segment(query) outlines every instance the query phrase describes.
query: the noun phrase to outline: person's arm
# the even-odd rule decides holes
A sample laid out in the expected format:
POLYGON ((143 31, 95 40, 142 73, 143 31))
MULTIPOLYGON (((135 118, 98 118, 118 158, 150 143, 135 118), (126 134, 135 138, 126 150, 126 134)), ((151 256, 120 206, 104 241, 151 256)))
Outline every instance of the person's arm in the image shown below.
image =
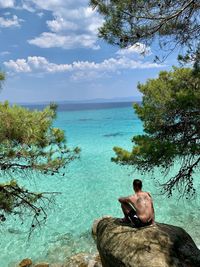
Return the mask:
POLYGON ((117 200, 121 203, 129 203, 130 201, 130 197, 121 197, 117 200))

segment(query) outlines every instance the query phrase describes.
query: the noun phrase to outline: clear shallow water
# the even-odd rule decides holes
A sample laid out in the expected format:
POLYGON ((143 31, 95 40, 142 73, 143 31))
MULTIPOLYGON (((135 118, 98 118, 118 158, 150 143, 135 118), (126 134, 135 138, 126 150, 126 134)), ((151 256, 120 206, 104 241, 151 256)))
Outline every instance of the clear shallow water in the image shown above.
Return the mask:
MULTIPOLYGON (((91 227, 93 220, 104 215, 122 216, 117 199, 120 196, 132 194, 132 178, 137 177, 142 178, 144 183, 144 190, 150 191, 153 195, 157 221, 179 225, 188 231, 199 246, 200 244, 200 196, 195 201, 185 202, 182 200, 178 202, 174 199, 169 199, 160 195, 153 180, 147 175, 142 177, 138 174, 134 174, 125 167, 121 167, 111 162, 110 159, 114 154, 112 150, 113 146, 131 147, 131 137, 135 134, 142 133, 142 125, 134 113, 131 105, 127 107, 116 107, 108 109, 69 111, 63 111, 58 113, 58 117, 55 124, 66 131, 69 146, 80 146, 82 150, 81 155, 81 159, 73 163, 67 168, 65 177, 58 178, 53 176, 47 177, 36 177, 29 185, 33 190, 40 191, 58 191, 63 194, 57 196, 56 203, 48 212, 48 220, 41 230, 37 229, 33 234, 30 241, 27 240, 27 235, 28 225, 24 226, 10 218, 5 225, 0 227, 1 232, 0 249, 1 249, 0 260, 0 267, 12 266, 17 262, 24 258, 29 257, 35 260, 43 260, 51 262, 61 262, 72 254, 82 251, 92 252, 95 251, 95 246, 91 237, 91 227)), ((157 172, 156 177, 161 177, 161 173, 157 172)), ((25 180, 21 183, 27 183, 25 180)))

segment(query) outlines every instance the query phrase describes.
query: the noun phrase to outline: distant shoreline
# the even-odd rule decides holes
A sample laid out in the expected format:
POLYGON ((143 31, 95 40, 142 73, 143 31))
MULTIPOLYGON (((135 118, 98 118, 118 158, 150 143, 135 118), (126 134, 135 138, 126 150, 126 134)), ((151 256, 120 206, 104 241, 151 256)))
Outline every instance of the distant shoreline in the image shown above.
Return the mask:
MULTIPOLYGON (((126 101, 122 102, 110 102, 84 103, 85 102, 79 103, 54 103, 58 105, 58 111, 72 111, 89 110, 106 109, 115 108, 119 108, 132 107, 133 103, 140 103, 140 101, 126 101)), ((41 110, 47 106, 49 105, 47 104, 21 104, 21 106, 31 109, 31 110, 36 109, 41 110)))

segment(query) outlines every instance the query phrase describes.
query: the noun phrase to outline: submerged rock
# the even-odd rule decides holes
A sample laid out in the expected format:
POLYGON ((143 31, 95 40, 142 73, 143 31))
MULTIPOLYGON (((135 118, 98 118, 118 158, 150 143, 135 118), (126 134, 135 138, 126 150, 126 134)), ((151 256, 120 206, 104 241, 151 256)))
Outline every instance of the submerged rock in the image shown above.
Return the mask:
POLYGON ((133 228, 129 226, 121 224, 118 219, 112 218, 105 218, 100 220, 98 224, 93 227, 93 235, 96 227, 96 236, 97 244, 103 267, 200 267, 200 252, 192 239, 186 231, 179 227, 165 224, 157 223, 154 225, 138 229, 133 228))
POLYGON ((28 258, 25 259, 24 259, 19 263, 19 267, 30 267, 32 264, 32 260, 28 258))
POLYGON ((50 267, 49 263, 39 263, 35 265, 33 266, 35 267, 50 267))
POLYGON ((74 255, 65 263, 64 267, 102 267, 101 262, 99 255, 99 254, 94 255, 96 254, 79 253, 79 254, 74 255))
POLYGON ((54 263, 49 265, 51 266, 49 267, 64 267, 64 265, 60 263, 54 263))

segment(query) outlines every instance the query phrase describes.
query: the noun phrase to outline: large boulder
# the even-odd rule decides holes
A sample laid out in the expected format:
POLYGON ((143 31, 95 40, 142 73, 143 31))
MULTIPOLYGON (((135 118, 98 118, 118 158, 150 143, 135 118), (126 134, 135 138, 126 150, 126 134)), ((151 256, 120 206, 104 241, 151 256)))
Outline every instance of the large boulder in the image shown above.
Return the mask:
POLYGON ((94 231, 93 232, 96 236, 96 240, 103 267, 200 267, 200 252, 190 236, 186 231, 179 227, 165 224, 157 223, 154 225, 138 229, 120 223, 119 219, 111 218, 104 218, 97 223, 94 231))

